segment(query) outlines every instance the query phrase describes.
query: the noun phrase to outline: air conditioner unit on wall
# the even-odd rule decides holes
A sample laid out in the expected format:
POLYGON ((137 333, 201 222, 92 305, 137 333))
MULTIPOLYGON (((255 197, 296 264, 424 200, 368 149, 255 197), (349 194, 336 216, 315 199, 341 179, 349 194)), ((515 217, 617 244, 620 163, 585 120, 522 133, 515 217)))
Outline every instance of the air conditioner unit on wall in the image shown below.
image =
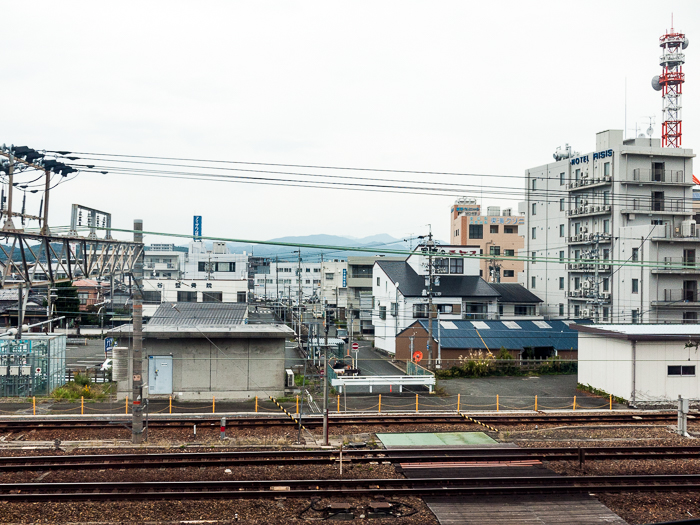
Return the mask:
POLYGON ((686 221, 682 221, 681 226, 681 233, 682 237, 696 237, 696 220, 688 220, 686 221))
POLYGON ((582 316, 585 317, 590 317, 591 313, 591 310, 589 309, 583 309, 582 312, 582 316))
POLYGON ((590 281, 586 280, 587 281, 583 281, 582 286, 583 284, 583 289, 585 289, 586 290, 591 288, 591 284, 590 281))

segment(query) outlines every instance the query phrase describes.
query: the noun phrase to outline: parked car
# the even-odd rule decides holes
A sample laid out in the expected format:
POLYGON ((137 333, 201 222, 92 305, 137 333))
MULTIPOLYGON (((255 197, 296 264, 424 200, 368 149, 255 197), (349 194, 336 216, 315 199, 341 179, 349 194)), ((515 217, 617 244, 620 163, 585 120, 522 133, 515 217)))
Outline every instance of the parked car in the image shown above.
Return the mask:
POLYGON ((107 371, 112 369, 113 358, 108 358, 102 364, 100 368, 100 371, 107 371))

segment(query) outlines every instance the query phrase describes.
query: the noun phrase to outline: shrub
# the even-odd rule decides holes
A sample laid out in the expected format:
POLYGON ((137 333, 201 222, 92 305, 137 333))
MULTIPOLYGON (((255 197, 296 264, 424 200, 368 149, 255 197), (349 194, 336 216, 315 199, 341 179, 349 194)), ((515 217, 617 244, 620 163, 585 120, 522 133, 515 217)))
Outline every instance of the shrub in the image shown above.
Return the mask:
POLYGON ((82 386, 88 386, 93 383, 92 382, 88 374, 86 373, 82 373, 78 372, 74 375, 73 382, 76 384, 82 386))

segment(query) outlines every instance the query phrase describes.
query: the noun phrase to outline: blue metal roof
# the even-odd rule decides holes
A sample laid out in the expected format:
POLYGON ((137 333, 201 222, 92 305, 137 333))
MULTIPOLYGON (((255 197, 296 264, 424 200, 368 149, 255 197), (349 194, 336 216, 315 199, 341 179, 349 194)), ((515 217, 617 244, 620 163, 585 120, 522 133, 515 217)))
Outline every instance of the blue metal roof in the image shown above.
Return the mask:
MULTIPOLYGON (((551 347, 557 350, 578 350, 578 331, 571 329, 565 322, 552 320, 542 321, 493 321, 441 320, 440 337, 441 347, 453 349, 487 349, 496 351, 503 347, 510 350, 518 350, 528 348, 551 347)), ((420 320, 420 324, 427 332, 428 328, 428 320, 420 320)), ((437 340, 437 324, 433 323, 433 337, 437 340)))

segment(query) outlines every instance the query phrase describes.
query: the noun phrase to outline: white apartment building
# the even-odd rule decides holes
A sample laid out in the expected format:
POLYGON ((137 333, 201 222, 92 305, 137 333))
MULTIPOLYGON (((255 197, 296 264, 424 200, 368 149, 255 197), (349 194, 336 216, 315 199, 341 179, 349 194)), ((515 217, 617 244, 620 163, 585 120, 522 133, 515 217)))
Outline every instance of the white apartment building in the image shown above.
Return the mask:
POLYGON ((185 260, 185 269, 183 277, 189 279, 222 280, 236 280, 248 278, 248 255, 245 251, 241 254, 231 253, 225 242, 216 241, 212 242, 212 249, 208 250, 204 242, 198 240, 194 240, 189 243, 189 250, 185 260))
POLYGON ((276 261, 270 263, 269 274, 255 274, 254 281, 255 298, 271 300, 287 300, 298 301, 300 294, 302 301, 320 300, 322 280, 322 270, 320 262, 276 261))
POLYGON ((601 322, 623 323, 652 322, 696 322, 700 308, 697 288, 698 274, 696 252, 700 247, 698 232, 692 219, 692 149, 660 148, 660 139, 646 138, 623 139, 623 131, 611 130, 596 134, 596 147, 593 152, 582 155, 569 150, 555 154, 555 162, 526 170, 527 198, 525 205, 527 230, 524 253, 526 264, 521 283, 544 300, 541 313, 550 318, 589 318, 601 322))
POLYGON ((479 276, 480 264, 479 249, 460 246, 437 246, 433 258, 433 283, 430 287, 429 260, 425 246, 419 246, 405 261, 378 260, 374 263, 372 294, 374 304, 371 311, 374 328, 374 345, 392 354, 396 351, 396 335, 418 319, 430 318, 428 296, 431 289, 433 296, 433 306, 432 317, 437 326, 438 314, 441 322, 452 320, 470 320, 527 319, 537 318, 537 309, 540 299, 517 283, 504 283, 492 286, 479 276), (498 304, 503 297, 509 304, 498 304))
POLYGON ((347 304, 347 278, 348 266, 345 260, 334 259, 322 261, 321 278, 321 284, 319 292, 320 303, 333 308, 346 308, 347 304))
POLYGON ((162 302, 191 302, 200 303, 204 302, 247 303, 248 279, 231 280, 181 279, 151 279, 145 278, 143 282, 143 311, 144 317, 151 317, 162 302))
POLYGON ((162 244, 152 244, 148 249, 144 250, 144 265, 143 270, 144 274, 144 278, 165 279, 178 279, 184 276, 186 252, 175 250, 174 244, 162 244))

